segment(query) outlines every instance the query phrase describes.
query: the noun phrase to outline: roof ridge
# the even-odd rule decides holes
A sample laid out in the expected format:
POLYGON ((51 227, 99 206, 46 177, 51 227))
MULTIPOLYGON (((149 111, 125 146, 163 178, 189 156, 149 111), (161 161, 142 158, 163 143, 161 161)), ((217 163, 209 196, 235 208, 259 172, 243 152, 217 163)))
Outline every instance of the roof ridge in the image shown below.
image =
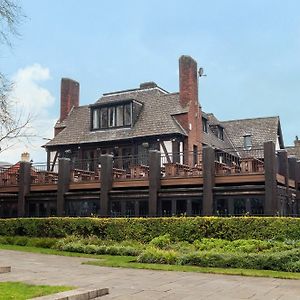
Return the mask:
POLYGON ((164 94, 169 94, 169 92, 158 86, 154 86, 156 87, 146 88, 138 88, 122 90, 112 92, 104 93, 103 93, 101 98, 100 96, 100 99, 104 97, 115 96, 117 95, 131 93, 142 92, 154 90, 158 90, 160 91, 164 94))
POLYGON ((267 117, 261 117, 251 118, 239 119, 235 119, 224 121, 219 121, 222 123, 232 122, 241 121, 253 120, 268 119, 279 119, 279 116, 271 116, 267 117))

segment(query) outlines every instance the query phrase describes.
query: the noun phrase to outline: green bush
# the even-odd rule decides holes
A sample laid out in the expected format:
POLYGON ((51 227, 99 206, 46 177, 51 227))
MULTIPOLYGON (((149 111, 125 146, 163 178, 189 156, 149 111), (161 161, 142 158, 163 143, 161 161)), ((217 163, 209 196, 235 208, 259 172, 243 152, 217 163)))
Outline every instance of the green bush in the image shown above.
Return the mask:
POLYGON ((172 240, 192 242, 196 240, 200 241, 204 238, 211 238, 227 240, 247 239, 272 240, 284 241, 285 240, 300 240, 300 218, 276 217, 233 217, 229 218, 211 217, 172 217, 170 218, 34 218, 0 219, 0 236, 19 236, 42 237, 52 237, 59 238, 71 235, 84 236, 82 237, 94 236, 103 240, 112 240, 116 241, 133 240, 141 242, 149 242, 159 236, 163 236, 169 234, 172 240))
POLYGON ((149 263, 169 264, 175 264, 177 261, 178 253, 172 250, 164 250, 158 249, 154 247, 149 247, 141 253, 138 257, 137 260, 138 262, 149 263))
POLYGON ((0 236, 0 244, 14 245, 25 246, 33 247, 50 248, 54 248, 58 240, 59 239, 53 238, 37 238, 22 236, 14 236, 16 237, 10 236, 0 236))
POLYGON ((104 241, 97 239, 94 237, 84 239, 77 237, 69 237, 62 239, 58 240, 55 246, 55 249, 63 251, 92 254, 97 254, 101 255, 104 254, 126 256, 136 256, 141 253, 140 244, 138 247, 132 246, 128 243, 120 243, 116 244, 116 242, 110 241, 104 241))
POLYGON ((148 248, 138 256, 137 261, 143 263, 175 264, 182 265, 191 265, 203 267, 235 268, 256 269, 273 270, 277 271, 298 272, 300 271, 300 249, 296 249, 273 253, 234 253, 210 251, 200 251, 183 254, 170 250, 163 250, 151 247, 153 248, 148 248))
POLYGON ((162 249, 166 249, 170 246, 171 242, 170 234, 164 234, 166 235, 156 237, 152 239, 149 243, 149 245, 151 245, 157 248, 162 249))

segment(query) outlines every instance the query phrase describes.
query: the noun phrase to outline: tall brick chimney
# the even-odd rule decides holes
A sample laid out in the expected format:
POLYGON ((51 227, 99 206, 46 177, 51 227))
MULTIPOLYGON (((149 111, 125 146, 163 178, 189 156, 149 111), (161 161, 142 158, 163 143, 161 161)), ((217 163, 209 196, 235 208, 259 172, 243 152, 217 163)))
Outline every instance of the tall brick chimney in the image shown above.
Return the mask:
POLYGON ((61 95, 60 102, 61 100, 60 107, 60 122, 64 120, 66 118, 73 107, 78 107, 79 105, 79 83, 71 79, 66 78, 62 78, 61 81, 61 95))
POLYGON ((188 137, 184 144, 184 150, 189 152, 189 157, 188 162, 191 163, 192 161, 192 157, 191 153, 196 150, 202 151, 202 142, 203 138, 202 125, 202 113, 199 107, 198 96, 198 76, 197 63, 192 57, 183 55, 179 60, 179 84, 180 92, 179 90, 180 102, 181 106, 187 108, 188 111, 185 122, 187 122, 186 130, 188 131, 188 137))

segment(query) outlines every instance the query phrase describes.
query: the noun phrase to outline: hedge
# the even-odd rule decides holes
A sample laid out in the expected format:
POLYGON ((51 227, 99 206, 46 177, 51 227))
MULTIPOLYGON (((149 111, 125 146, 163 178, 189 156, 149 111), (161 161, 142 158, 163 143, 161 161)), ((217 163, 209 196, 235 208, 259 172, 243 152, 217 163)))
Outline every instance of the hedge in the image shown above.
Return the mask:
POLYGON ((206 238, 215 238, 231 240, 241 239, 280 240, 300 240, 300 218, 276 217, 233 217, 229 218, 211 217, 181 217, 159 218, 65 218, 52 217, 50 218, 30 218, 0 219, 0 235, 5 236, 58 237, 56 238, 65 237, 70 235, 89 236, 93 235, 103 239, 109 239, 117 241, 128 240, 135 240, 143 242, 149 242, 155 237, 166 234, 170 234, 171 239, 175 240, 192 242, 197 239, 206 238))

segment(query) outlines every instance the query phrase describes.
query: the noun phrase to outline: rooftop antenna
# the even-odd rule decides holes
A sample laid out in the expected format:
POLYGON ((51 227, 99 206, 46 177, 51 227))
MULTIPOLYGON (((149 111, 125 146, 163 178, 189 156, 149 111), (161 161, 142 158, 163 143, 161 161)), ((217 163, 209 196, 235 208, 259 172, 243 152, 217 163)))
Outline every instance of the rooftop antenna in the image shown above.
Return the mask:
POLYGON ((198 71, 199 78, 200 77, 206 76, 205 77, 208 75, 204 74, 204 70, 201 66, 198 71))

